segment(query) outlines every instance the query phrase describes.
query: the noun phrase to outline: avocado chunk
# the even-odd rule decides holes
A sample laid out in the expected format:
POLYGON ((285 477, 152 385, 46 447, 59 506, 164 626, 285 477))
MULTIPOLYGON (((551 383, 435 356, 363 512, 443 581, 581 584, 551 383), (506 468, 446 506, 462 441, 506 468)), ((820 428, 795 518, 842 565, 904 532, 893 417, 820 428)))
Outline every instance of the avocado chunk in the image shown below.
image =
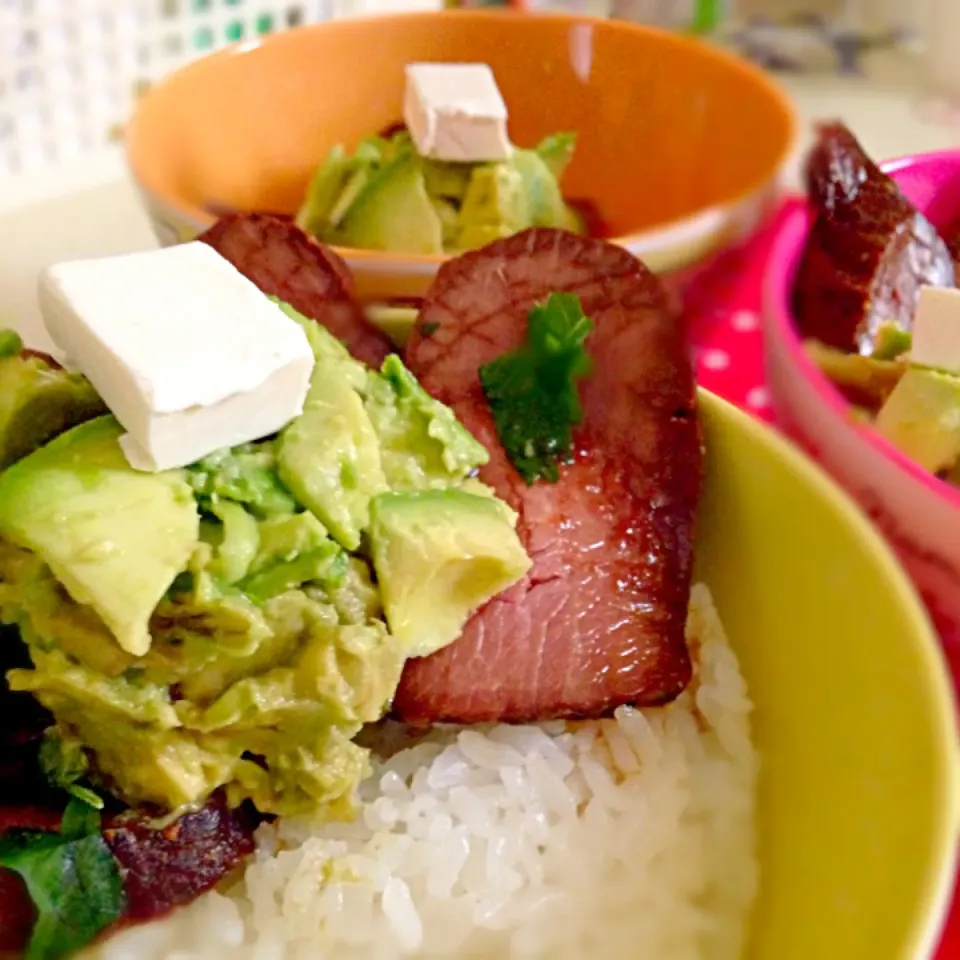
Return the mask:
POLYGON ((210 508, 221 523, 216 540, 216 554, 209 567, 211 574, 227 585, 239 582, 249 571, 257 555, 260 545, 259 525, 255 517, 236 501, 218 499, 210 508))
POLYGON ((530 225, 568 229, 574 232, 582 232, 583 226, 577 214, 566 205, 557 180, 546 163, 536 151, 516 149, 510 161, 522 178, 523 190, 528 208, 530 225))
POLYGON ((937 371, 921 368, 908 368, 879 411, 876 420, 876 427, 881 434, 906 455, 927 470, 935 473, 952 468, 960 456, 960 379, 937 371))
POLYGON ((532 564, 515 530, 513 516, 505 505, 494 499, 457 490, 429 491, 381 494, 372 501, 370 539, 372 557, 382 595, 385 614, 390 630, 407 656, 427 656, 455 641, 472 612, 519 580, 532 564))
POLYGON ((345 182, 350 175, 351 163, 342 146, 338 145, 331 150, 323 164, 318 168, 310 182, 305 200, 296 215, 295 222, 305 232, 321 236, 331 223, 331 213, 335 202, 340 194, 345 182))
POLYGON ((911 350, 912 342, 912 333, 899 327, 895 323, 883 322, 878 327, 874 337, 873 351, 871 355, 874 359, 891 361, 899 358, 911 350))
POLYGON ((185 468, 186 478, 204 512, 217 514, 214 504, 222 499, 242 504, 256 517, 266 517, 295 513, 297 505, 290 493, 277 478, 275 441, 268 440, 220 450, 185 468))
POLYGON ((458 204, 462 201, 469 184, 472 168, 470 164, 448 162, 422 158, 425 185, 428 195, 435 200, 446 200, 458 204))
POLYGON ((398 306, 382 304, 370 304, 365 311, 368 319, 381 330, 399 347, 404 347, 409 340, 420 312, 416 307, 398 306))
POLYGON ((23 349, 23 343, 22 339, 18 333, 11 329, 2 329, 0 332, 0 359, 7 358, 13 356, 19 355, 23 349))
POLYGON ((340 144, 334 146, 311 180, 306 197, 296 216, 296 224, 307 232, 321 238, 338 227, 349 209, 361 194, 375 171, 399 149, 390 142, 376 136, 362 140, 351 158, 340 144))
POLYGON ((875 408, 881 405, 895 388, 905 370, 905 364, 901 361, 841 351, 815 340, 806 340, 803 346, 810 358, 836 387, 854 402, 875 408))
POLYGON ((555 180, 559 182, 566 170, 573 157, 577 139, 577 134, 570 132, 562 132, 545 137, 535 148, 535 152, 544 162, 555 180))
POLYGON ((199 515, 192 491, 180 470, 154 474, 138 472, 129 467, 118 441, 124 430, 112 416, 105 416, 71 429, 0 474, 0 533, 11 542, 38 554, 76 602, 90 606, 102 619, 123 650, 138 657, 150 650, 149 619, 177 575, 185 569, 199 538, 199 515))
POLYGON ((358 248, 419 254, 438 254, 443 252, 441 222, 426 190, 423 171, 419 158, 411 152, 401 151, 397 156, 372 175, 343 218, 336 232, 327 238, 334 242, 358 248))
POLYGON ((347 379, 340 375, 338 361, 324 358, 317 361, 302 414, 284 429, 279 441, 278 472, 281 480, 299 501, 324 523, 339 543, 349 550, 356 550, 369 520, 369 502, 371 497, 388 489, 381 461, 378 439, 361 397, 347 379))
POLYGON ((508 163, 475 166, 460 211, 460 229, 456 239, 457 248, 463 250, 476 249, 502 237, 511 235, 531 225, 530 208, 523 176, 517 168, 508 163))
POLYGON ((380 445, 380 457, 387 484, 392 491, 447 487, 458 483, 474 470, 488 462, 488 451, 459 422, 451 410, 428 394, 395 354, 385 360, 380 373, 369 373, 365 405, 380 445))
POLYGON ((357 390, 361 389, 365 380, 367 369, 363 364, 352 357, 344 343, 335 337, 320 324, 302 315, 288 304, 273 297, 268 297, 276 303, 284 313, 304 330, 309 344, 316 360, 334 360, 338 362, 340 375, 346 378, 357 390))
POLYGON ((310 512, 284 517, 276 517, 261 522, 258 529, 259 549, 250 566, 250 575, 239 585, 244 593, 253 600, 261 602, 307 583, 315 582, 336 586, 342 584, 346 577, 349 558, 328 536, 323 524, 310 512))
MULTIPOLYGON (((50 440, 74 426, 107 413, 107 409, 89 381, 81 375, 57 369, 38 357, 20 357, 18 349, 0 358, 0 470, 41 447, 50 440)), ((18 337, 10 346, 17 346, 18 337)))

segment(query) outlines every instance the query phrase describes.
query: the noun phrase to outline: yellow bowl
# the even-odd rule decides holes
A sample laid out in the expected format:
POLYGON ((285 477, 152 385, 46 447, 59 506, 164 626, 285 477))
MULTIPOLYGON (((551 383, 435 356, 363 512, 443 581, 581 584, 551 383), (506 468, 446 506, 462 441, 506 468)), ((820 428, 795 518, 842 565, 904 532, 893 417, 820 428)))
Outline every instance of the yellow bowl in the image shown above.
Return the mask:
MULTIPOLYGON (((777 194, 777 177, 792 148, 796 124, 790 101, 764 73, 743 61, 697 40, 627 23, 563 15, 538 16, 494 11, 448 11, 333 21, 230 47, 180 70, 157 85, 140 102, 127 132, 127 157, 160 240, 165 244, 190 239, 213 221, 212 208, 295 213, 310 176, 336 142, 347 146, 402 120, 403 67, 411 61, 482 61, 491 64, 509 107, 512 140, 529 147, 549 133, 573 129, 579 136, 575 158, 562 183, 567 197, 591 202, 609 234, 661 272, 687 268, 753 228, 777 194)), ((351 264, 363 297, 421 295, 444 257, 351 250, 339 250, 351 264)))
POLYGON ((760 823, 762 877, 750 955, 755 960, 923 960, 936 943, 953 878, 960 811, 960 773, 953 696, 939 647, 922 605, 886 546, 861 512, 821 470, 774 433, 718 398, 700 391, 707 442, 708 473, 697 558, 697 577, 710 585, 756 704, 755 737, 761 754, 760 823))

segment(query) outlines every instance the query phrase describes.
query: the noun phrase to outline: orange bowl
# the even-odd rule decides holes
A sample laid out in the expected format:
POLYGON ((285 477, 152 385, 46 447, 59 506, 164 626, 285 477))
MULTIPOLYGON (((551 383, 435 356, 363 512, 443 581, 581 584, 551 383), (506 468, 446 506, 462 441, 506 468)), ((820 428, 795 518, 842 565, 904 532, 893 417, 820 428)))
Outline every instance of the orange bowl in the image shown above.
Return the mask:
MULTIPOLYGON (((508 105, 510 137, 520 146, 531 146, 547 134, 571 129, 579 134, 575 158, 561 184, 567 198, 589 202, 603 224, 603 232, 664 273, 688 267, 753 230, 777 194, 779 173, 792 150, 796 125, 790 100, 760 70, 699 40, 623 22, 565 15, 536 15, 505 11, 444 12, 336 20, 229 47, 170 75, 143 96, 127 130, 126 157, 162 244, 192 239, 224 209, 261 210, 293 214, 304 196, 309 177, 335 143, 351 148, 362 138, 402 120, 403 66, 412 61, 482 61, 491 65, 508 105)), ((340 250, 354 270, 362 296, 417 296, 423 291, 444 257, 357 250, 340 250)))

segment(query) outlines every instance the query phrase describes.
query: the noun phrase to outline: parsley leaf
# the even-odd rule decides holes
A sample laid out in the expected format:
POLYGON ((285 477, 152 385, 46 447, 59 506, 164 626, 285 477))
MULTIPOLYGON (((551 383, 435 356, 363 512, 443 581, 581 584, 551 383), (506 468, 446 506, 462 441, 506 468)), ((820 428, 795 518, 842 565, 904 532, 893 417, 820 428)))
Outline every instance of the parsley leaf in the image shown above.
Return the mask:
POLYGON ((498 434, 507 454, 526 483, 531 486, 539 477, 553 483, 559 479, 557 462, 569 462, 572 449, 572 427, 582 420, 582 412, 576 382, 591 372, 591 361, 583 345, 594 326, 584 314, 578 296, 568 293, 551 293, 545 304, 538 304, 529 312, 527 341, 521 346, 479 369, 481 384, 492 411, 498 434))
POLYGON ((48 732, 39 749, 39 763, 48 782, 53 786, 64 790, 72 796, 97 810, 103 810, 104 802, 100 796, 90 788, 81 783, 88 773, 89 764, 85 751, 77 742, 63 740, 54 734, 48 732))
POLYGON ((65 809, 60 833, 14 830, 0 836, 0 865, 20 875, 37 910, 37 918, 25 956, 27 960, 58 960, 73 953, 87 944, 121 915, 125 907, 125 898, 118 866, 100 833, 100 814, 80 800, 72 800, 65 809))

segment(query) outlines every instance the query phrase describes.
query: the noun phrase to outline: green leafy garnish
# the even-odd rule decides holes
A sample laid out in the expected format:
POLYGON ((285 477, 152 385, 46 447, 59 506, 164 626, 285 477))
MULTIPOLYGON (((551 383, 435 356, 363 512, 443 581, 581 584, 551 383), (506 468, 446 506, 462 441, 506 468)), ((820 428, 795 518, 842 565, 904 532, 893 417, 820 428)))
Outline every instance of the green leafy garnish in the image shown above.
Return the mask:
POLYGON ((100 833, 100 814, 83 802, 74 798, 65 810, 60 833, 14 830, 0 836, 0 865, 20 875, 37 910, 37 918, 25 956, 27 960, 58 960, 75 952, 89 943, 102 931, 121 916, 125 906, 122 882, 117 864, 100 833))
POLYGON ((39 763, 48 782, 53 786, 64 790, 76 799, 97 810, 103 809, 104 803, 101 797, 91 789, 80 782, 85 779, 89 771, 89 762, 85 751, 80 743, 74 740, 64 740, 54 735, 48 734, 41 744, 39 752, 39 763))
POLYGON ((19 334, 15 331, 11 329, 0 329, 0 359, 15 356, 20 353, 23 348, 23 342, 19 334))
POLYGON ((910 331, 905 331, 892 322, 885 321, 880 323, 875 333, 872 357, 878 360, 895 360, 910 350, 912 343, 912 336, 910 331))
POLYGON ((572 446, 572 427, 583 419, 576 381, 589 374, 592 365, 583 344, 594 326, 584 314, 578 296, 567 293, 552 293, 544 304, 538 304, 529 312, 527 341, 520 347, 479 368, 480 381, 491 408, 501 443, 522 478, 530 486, 538 477, 554 483, 559 478, 557 462, 569 462, 572 446))

